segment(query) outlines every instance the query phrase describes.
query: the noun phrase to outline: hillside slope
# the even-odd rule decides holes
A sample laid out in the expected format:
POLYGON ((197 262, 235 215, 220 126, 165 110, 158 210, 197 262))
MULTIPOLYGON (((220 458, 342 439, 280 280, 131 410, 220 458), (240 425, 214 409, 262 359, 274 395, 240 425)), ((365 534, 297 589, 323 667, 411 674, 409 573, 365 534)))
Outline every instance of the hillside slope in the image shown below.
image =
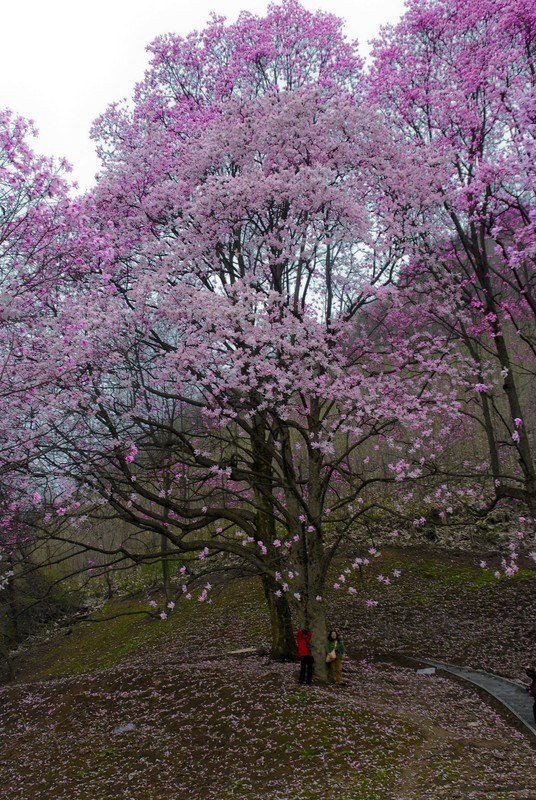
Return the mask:
MULTIPOLYGON (((141 600, 114 602, 104 612, 112 621, 78 625, 68 637, 61 633, 31 649, 20 665, 19 679, 0 690, 0 783, 13 800, 250 800, 470 800, 535 800, 534 752, 528 739, 470 689, 438 676, 426 677, 372 656, 373 650, 432 648, 431 655, 478 654, 478 648, 503 669, 519 671, 518 662, 531 641, 524 638, 512 657, 518 613, 534 603, 534 579, 528 574, 506 585, 491 584, 468 565, 423 554, 406 562, 400 582, 379 595, 379 606, 364 612, 362 598, 353 600, 336 592, 327 598, 333 619, 342 622, 352 655, 346 667, 346 684, 342 687, 298 687, 295 664, 274 663, 261 654, 237 659, 225 651, 266 643, 267 632, 260 590, 254 581, 241 581, 215 590, 213 605, 181 603, 166 623, 137 616, 141 600)), ((384 571, 405 560, 403 554, 389 553, 380 565, 384 571)))

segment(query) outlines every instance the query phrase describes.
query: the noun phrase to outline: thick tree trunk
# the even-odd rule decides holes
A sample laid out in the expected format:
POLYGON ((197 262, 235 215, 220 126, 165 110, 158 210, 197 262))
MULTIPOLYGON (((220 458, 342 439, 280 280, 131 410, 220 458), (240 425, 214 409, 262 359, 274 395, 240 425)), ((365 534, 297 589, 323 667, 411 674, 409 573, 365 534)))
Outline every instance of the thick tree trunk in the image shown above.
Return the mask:
MULTIPOLYGON (((282 460, 284 469, 286 509, 290 535, 299 534, 299 545, 295 549, 295 558, 300 580, 300 596, 297 609, 300 625, 312 630, 312 652, 315 660, 314 675, 317 682, 327 682, 327 666, 325 660, 325 645, 327 637, 325 608, 322 600, 316 600, 323 595, 324 581, 324 561, 325 557, 323 541, 322 516, 323 501, 322 458, 318 451, 312 448, 308 449, 308 480, 307 503, 300 504, 298 500, 303 491, 297 484, 298 480, 294 464, 291 438, 288 428, 281 427, 280 435, 282 460), (307 510, 307 519, 304 524, 300 520, 303 510, 307 510)), ((309 430, 313 437, 317 436, 320 428, 318 404, 312 400, 309 418, 309 430)))
MULTIPOLYGON (((307 526, 307 530, 304 534, 307 547, 307 582, 306 613, 309 626, 313 632, 313 653, 315 660, 315 673, 317 681, 327 682, 327 667, 325 659, 325 647, 327 636, 324 601, 318 601, 317 597, 323 595, 325 577, 324 570, 325 552, 324 552, 322 519, 324 500, 324 481, 322 477, 322 457, 319 450, 310 448, 308 455, 308 483, 309 509, 312 525, 307 526)), ((311 399, 308 422, 310 431, 316 441, 320 431, 320 408, 316 399, 311 399)))
MULTIPOLYGON (((257 538, 267 547, 271 568, 282 573, 283 567, 278 551, 273 545, 276 535, 276 524, 272 496, 273 487, 272 454, 267 441, 267 430, 265 421, 259 413, 254 422, 251 440, 253 461, 255 468, 254 492, 255 496, 257 538)), ((281 587, 266 573, 262 578, 264 592, 269 612, 271 629, 271 656, 276 659, 292 659, 296 652, 291 610, 287 597, 283 594, 279 597, 275 593, 281 587)))
POLYGON ((323 603, 316 601, 314 597, 307 603, 305 611, 305 625, 313 632, 312 643, 312 653, 315 661, 314 670, 314 679, 319 682, 323 683, 327 682, 328 674, 327 669, 325 647, 327 636, 325 609, 323 603))
POLYGON ((278 660, 292 660, 296 654, 296 647, 290 606, 285 595, 278 597, 274 594, 278 587, 269 577, 263 575, 262 582, 270 617, 271 633, 271 657, 278 660))
POLYGON ((324 555, 322 543, 319 533, 315 531, 304 534, 307 548, 307 561, 302 602, 304 614, 304 625, 313 632, 312 644, 313 654, 315 661, 315 679, 320 682, 327 682, 327 666, 325 660, 325 646, 327 638, 326 618, 324 601, 316 598, 322 597, 324 585, 323 567, 324 555))

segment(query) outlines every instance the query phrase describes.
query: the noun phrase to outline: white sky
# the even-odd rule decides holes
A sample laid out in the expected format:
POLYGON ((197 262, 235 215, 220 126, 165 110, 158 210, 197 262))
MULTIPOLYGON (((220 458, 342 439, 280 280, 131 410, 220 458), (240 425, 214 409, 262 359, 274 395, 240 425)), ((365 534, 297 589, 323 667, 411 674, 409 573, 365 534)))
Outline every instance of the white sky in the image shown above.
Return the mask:
MULTIPOLYGON (((98 165, 89 133, 90 124, 110 103, 130 95, 135 82, 140 79, 148 62, 145 46, 157 35, 171 31, 184 35, 194 28, 203 27, 212 11, 234 20, 241 9, 262 14, 268 3, 263 0, 99 0, 0 0, 3 6, 0 22, 0 108, 9 107, 19 114, 33 119, 40 131, 36 149, 47 154, 66 157, 73 166, 73 174, 83 190, 90 186, 98 165)), ((403 11, 403 0, 301 0, 310 9, 322 8, 345 18, 348 36, 360 40, 363 53, 367 52, 366 44, 377 32, 382 23, 396 21, 403 11)))

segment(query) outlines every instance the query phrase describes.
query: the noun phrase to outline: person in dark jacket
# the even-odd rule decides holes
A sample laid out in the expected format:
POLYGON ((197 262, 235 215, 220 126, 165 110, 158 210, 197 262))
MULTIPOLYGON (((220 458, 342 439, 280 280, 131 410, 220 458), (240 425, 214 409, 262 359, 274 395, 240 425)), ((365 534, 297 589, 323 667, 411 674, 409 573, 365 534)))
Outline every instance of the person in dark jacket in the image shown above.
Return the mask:
POLYGON ((311 685, 314 663, 314 658, 312 654, 312 648, 311 644, 312 638, 312 631, 302 628, 297 631, 296 640, 298 656, 300 660, 299 684, 305 683, 311 685))
POLYGON ((534 700, 533 711, 535 722, 536 724, 536 663, 534 662, 527 666, 525 671, 527 675, 531 680, 531 685, 527 688, 529 693, 534 700))

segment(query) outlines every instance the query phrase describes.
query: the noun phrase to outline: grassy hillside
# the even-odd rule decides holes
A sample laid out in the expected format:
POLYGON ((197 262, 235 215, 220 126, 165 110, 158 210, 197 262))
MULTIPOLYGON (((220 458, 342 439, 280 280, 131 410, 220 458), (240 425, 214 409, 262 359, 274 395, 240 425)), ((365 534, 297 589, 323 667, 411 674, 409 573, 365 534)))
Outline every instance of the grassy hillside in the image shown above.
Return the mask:
POLYGON ((373 655, 374 651, 430 649, 429 656, 483 655, 512 672, 527 655, 531 637, 521 638, 520 610, 534 620, 535 576, 528 572, 514 581, 497 583, 462 559, 391 553, 378 566, 384 572, 399 565, 404 573, 393 587, 366 586, 381 601, 375 609, 364 611, 363 601, 334 591, 327 599, 331 617, 342 624, 352 655, 346 667, 346 686, 299 688, 295 665, 274 663, 260 655, 238 658, 226 654, 230 649, 267 644, 267 630, 261 591, 255 581, 245 580, 213 590, 213 605, 181 603, 166 622, 151 620, 137 614, 147 606, 141 599, 112 603, 100 613, 111 620, 77 625, 69 636, 61 633, 31 650, 19 664, 19 679, 0 690, 0 782, 13 800, 252 800, 529 800, 535 798, 534 753, 527 739, 471 690, 438 676, 424 677, 373 655))

